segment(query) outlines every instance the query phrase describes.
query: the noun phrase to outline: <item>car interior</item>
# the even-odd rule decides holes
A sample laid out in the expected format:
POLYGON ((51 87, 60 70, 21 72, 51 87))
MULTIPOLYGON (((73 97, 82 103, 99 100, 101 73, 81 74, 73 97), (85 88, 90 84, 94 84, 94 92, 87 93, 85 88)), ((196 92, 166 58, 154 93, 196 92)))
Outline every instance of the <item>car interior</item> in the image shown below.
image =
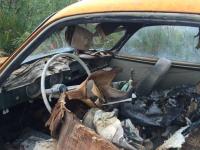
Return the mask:
POLYGON ((36 141, 39 139, 50 140, 53 136, 58 142, 57 149, 61 149, 65 146, 73 147, 72 150, 81 149, 87 149, 86 145, 97 147, 104 144, 111 145, 108 149, 143 150, 175 148, 200 148, 198 144, 199 133, 200 99, 200 75, 199 66, 200 60, 198 60, 200 53, 198 48, 199 38, 199 28, 195 26, 134 23, 115 23, 105 22, 103 23, 93 23, 72 25, 59 28, 37 47, 32 54, 25 59, 19 68, 12 72, 3 84, 0 96, 0 108, 2 111, 0 129, 0 146, 4 149, 18 149, 27 145, 32 139, 29 137, 37 137, 36 141), (72 138, 72 134, 78 137, 82 134, 89 137, 86 141, 79 144, 72 144, 80 138, 72 138), (100 139, 102 138, 106 140, 96 145, 92 143, 92 136, 100 139), (83 134, 80 130, 80 135, 76 135, 79 130, 72 127, 81 124, 85 130, 83 134), (70 130, 67 135, 64 131, 64 129, 70 130), (69 120, 71 114, 75 119, 69 120), (90 130, 96 132, 91 134, 90 130), (66 120, 65 116, 70 116, 66 120), (172 141, 177 144, 172 145, 172 141), (175 140, 171 139, 175 136, 175 140))

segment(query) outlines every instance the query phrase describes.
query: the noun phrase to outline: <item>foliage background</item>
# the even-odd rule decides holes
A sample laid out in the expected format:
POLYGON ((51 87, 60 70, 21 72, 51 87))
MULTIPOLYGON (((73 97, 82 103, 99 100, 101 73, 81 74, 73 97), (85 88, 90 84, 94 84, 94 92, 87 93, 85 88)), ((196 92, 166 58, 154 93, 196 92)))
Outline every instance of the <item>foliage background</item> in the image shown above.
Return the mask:
POLYGON ((7 55, 8 55, 14 51, 28 36, 44 19, 53 13, 76 1, 77 0, 0 0, 0 56, 7 55))

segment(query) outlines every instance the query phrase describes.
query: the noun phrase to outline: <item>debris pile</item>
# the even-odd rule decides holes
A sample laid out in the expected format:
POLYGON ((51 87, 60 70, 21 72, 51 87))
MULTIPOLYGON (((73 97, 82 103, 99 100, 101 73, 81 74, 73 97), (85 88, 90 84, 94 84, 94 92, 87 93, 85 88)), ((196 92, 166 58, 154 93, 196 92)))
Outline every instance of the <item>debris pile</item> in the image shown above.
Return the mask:
POLYGON ((133 123, 149 127, 149 126, 160 127, 167 127, 173 124, 174 125, 186 125, 187 118, 188 119, 192 121, 193 121, 199 117, 199 108, 200 96, 197 92, 196 88, 191 86, 179 86, 181 87, 176 87, 172 89, 158 92, 153 92, 150 96, 146 97, 140 97, 131 102, 127 103, 124 103, 120 105, 121 115, 125 118, 130 118, 133 123))
POLYGON ((180 148, 185 141, 185 137, 187 137, 193 129, 200 127, 199 121, 200 113, 200 98, 198 86, 190 86, 183 85, 179 86, 169 89, 170 90, 156 91, 152 92, 151 95, 143 97, 139 97, 135 99, 131 102, 128 102, 120 104, 120 109, 119 113, 121 118, 126 119, 130 119, 132 123, 140 128, 140 132, 141 136, 145 139, 150 139, 154 144, 154 149, 164 142, 163 141, 173 135, 170 139, 163 143, 169 147, 161 148, 165 146, 162 146, 157 149, 180 148))
POLYGON ((84 150, 84 144, 86 145, 85 150, 98 145, 101 146, 105 144, 105 142, 109 145, 110 149, 122 148, 126 150, 149 150, 154 149, 161 150, 173 148, 181 148, 190 134, 192 132, 200 126, 200 94, 199 83, 197 86, 185 85, 174 87, 168 90, 156 91, 154 90, 149 96, 136 96, 136 95, 132 80, 125 82, 119 82, 120 86, 118 86, 116 82, 112 88, 110 84, 116 73, 116 71, 108 70, 92 74, 88 79, 82 83, 79 90, 67 92, 63 95, 61 97, 54 110, 48 123, 52 132, 56 131, 58 134, 57 139, 63 149, 64 145, 72 148, 69 150, 76 150, 75 148, 80 147, 84 150), (92 108, 85 110, 85 114, 83 118, 78 119, 66 108, 58 106, 63 102, 63 105, 68 100, 70 101, 74 99, 73 94, 77 98, 78 96, 84 99, 79 100, 92 108), (77 144, 75 147, 69 145, 70 143, 64 140, 72 138, 70 135, 77 136, 76 143, 83 136, 82 142, 77 144), (104 138, 103 143, 94 142, 93 138, 98 139, 104 138), (110 75, 106 77, 101 75, 107 73, 110 75), (59 131, 57 127, 62 127, 59 131), (85 131, 84 132, 80 131, 80 128, 85 131), (71 116, 71 120, 69 120, 69 116, 71 116), (113 142, 115 146, 111 146, 113 142), (56 129, 51 128, 56 126, 56 129), (66 129, 63 130, 63 125, 66 129), (90 97, 92 94, 93 98, 90 97))

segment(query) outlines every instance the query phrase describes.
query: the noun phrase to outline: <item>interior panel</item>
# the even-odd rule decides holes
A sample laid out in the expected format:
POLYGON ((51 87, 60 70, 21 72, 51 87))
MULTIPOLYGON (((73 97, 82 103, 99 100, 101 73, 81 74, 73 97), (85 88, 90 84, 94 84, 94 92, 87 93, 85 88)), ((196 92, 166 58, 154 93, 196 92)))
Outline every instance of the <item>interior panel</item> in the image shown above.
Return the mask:
MULTIPOLYGON (((157 86, 157 89, 164 89, 176 86, 178 85, 189 84, 189 85, 198 83, 200 80, 200 71, 198 70, 194 70, 177 67, 171 66, 171 67, 168 73, 166 73, 166 74, 157 86)), ((133 69, 135 74, 134 75, 134 79, 137 81, 141 81, 139 80, 143 79, 147 72, 151 69, 154 64, 152 64, 144 62, 137 62, 132 60, 128 60, 119 58, 113 58, 110 63, 111 66, 116 66, 121 68, 124 70, 117 76, 116 80, 120 81, 122 80, 126 80, 130 79, 131 74, 131 70, 133 69)))

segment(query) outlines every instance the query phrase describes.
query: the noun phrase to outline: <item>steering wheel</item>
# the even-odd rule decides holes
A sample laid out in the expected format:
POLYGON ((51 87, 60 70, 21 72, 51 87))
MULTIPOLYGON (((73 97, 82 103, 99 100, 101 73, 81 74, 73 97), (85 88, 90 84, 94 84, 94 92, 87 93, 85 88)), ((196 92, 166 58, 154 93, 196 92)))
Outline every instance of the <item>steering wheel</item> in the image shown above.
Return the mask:
POLYGON ((47 94, 57 92, 60 90, 54 90, 56 89, 52 87, 51 89, 46 89, 45 87, 45 83, 46 73, 50 64, 57 58, 60 57, 68 57, 73 59, 77 61, 85 70, 88 76, 92 73, 90 71, 89 69, 85 63, 77 56, 73 54, 67 53, 59 53, 61 54, 57 54, 53 56, 53 57, 49 59, 47 63, 46 63, 41 76, 41 93, 43 100, 44 103, 48 111, 51 113, 52 109, 47 98, 47 94))

